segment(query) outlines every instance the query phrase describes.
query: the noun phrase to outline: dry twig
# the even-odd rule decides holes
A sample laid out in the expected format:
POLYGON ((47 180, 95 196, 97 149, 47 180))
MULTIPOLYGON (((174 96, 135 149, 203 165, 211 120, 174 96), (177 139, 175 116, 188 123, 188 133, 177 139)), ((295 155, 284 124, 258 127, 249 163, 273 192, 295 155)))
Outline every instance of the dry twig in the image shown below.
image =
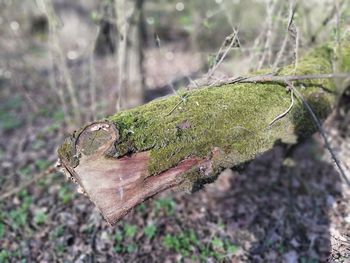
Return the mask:
POLYGON ((181 101, 177 103, 171 111, 164 116, 166 117, 172 114, 182 103, 186 102, 186 100, 188 96, 188 94, 187 94, 184 96, 179 97, 181 98, 181 101))
POLYGON ((274 0, 271 0, 266 2, 267 6, 267 21, 266 36, 264 46, 264 51, 259 61, 257 69, 260 70, 263 66, 265 63, 266 57, 268 54, 268 60, 272 59, 271 58, 271 50, 273 34, 273 17, 277 7, 278 1, 274 0))
POLYGON ((287 27, 287 31, 285 35, 285 37, 283 41, 282 46, 277 55, 277 57, 273 65, 273 72, 275 72, 281 60, 286 48, 288 41, 290 29, 293 22, 296 9, 296 5, 294 1, 292 1, 290 2, 289 15, 287 27))
POLYGON ((82 118, 79 105, 78 98, 76 94, 72 78, 67 65, 65 55, 61 46, 58 32, 59 26, 59 21, 55 12, 53 4, 51 0, 37 0, 39 6, 40 6, 48 20, 50 36, 52 48, 56 51, 57 55, 57 65, 66 83, 66 88, 70 98, 72 104, 75 120, 79 123, 81 122, 82 118))
MULTIPOLYGON (((217 82, 211 87, 216 87, 228 84, 243 83, 265 83, 269 82, 274 83, 272 82, 279 83, 285 83, 285 81, 300 81, 305 80, 328 79, 346 79, 350 78, 350 73, 331 73, 327 74, 314 74, 300 75, 280 76, 276 76, 272 74, 254 76, 240 77, 242 76, 231 78, 217 82)), ((207 85, 211 85, 209 82, 207 85)))
POLYGON ((279 115, 270 122, 269 127, 270 127, 277 121, 281 119, 289 113, 292 108, 294 104, 294 94, 293 90, 289 91, 291 92, 291 104, 287 110, 281 114, 279 115))
POLYGON ((217 69, 221 64, 226 57, 228 53, 231 49, 238 39, 238 34, 237 30, 233 29, 234 32, 229 36, 226 38, 219 51, 215 59, 215 63, 216 62, 212 68, 209 71, 207 75, 207 79, 211 78, 217 69), (226 49, 223 53, 223 50, 226 46, 226 49))

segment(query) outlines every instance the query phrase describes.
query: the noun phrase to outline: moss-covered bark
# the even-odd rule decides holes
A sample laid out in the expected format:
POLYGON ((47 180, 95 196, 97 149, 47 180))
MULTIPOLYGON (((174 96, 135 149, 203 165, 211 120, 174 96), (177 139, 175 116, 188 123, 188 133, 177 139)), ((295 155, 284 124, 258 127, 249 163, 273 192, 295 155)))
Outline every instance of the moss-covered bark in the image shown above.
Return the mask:
MULTIPOLYGON (((185 160, 192 160, 195 165, 183 171, 168 185, 160 187, 161 190, 174 185, 182 185, 189 189, 196 187, 198 183, 211 181, 223 168, 235 166, 252 159, 270 149, 278 142, 295 143, 298 138, 307 136, 316 131, 315 125, 300 101, 296 100, 290 113, 269 127, 270 122, 289 107, 291 102, 291 95, 281 83, 250 83, 242 84, 237 83, 215 87, 207 87, 186 91, 181 91, 178 96, 172 96, 156 100, 142 106, 126 111, 121 112, 108 118, 107 122, 115 126, 117 133, 114 146, 104 153, 105 158, 116 160, 138 153, 147 152, 147 157, 143 158, 145 165, 144 171, 139 173, 143 180, 167 173, 171 168, 175 168, 185 160), (183 99, 184 103, 178 103, 183 99), (207 160, 202 162, 196 160, 207 160)), ((350 45, 347 43, 336 49, 328 46, 317 48, 306 55, 299 61, 295 72, 293 65, 280 69, 279 75, 297 75, 331 73, 334 68, 334 63, 338 64, 338 71, 350 71, 350 45)), ((336 86, 334 80, 324 79, 294 82, 295 87, 300 91, 312 107, 318 117, 323 120, 327 117, 337 100, 340 90, 336 86)), ((87 148, 91 147, 92 151, 98 149, 103 141, 94 140, 98 133, 89 131, 90 141, 80 150, 76 148, 79 133, 64 143, 59 151, 60 158, 71 175, 79 164, 79 158, 87 152, 92 153, 87 148)), ((84 158, 85 172, 92 162, 100 162, 100 157, 84 158)), ((151 193, 145 193, 136 204, 148 197, 151 193)), ((126 208, 111 220, 125 214, 126 208)), ((158 191, 153 189, 152 194, 158 191)), ((119 202, 124 200, 121 196, 119 202)), ((103 139, 108 135, 103 134, 103 139)), ((134 165, 130 160, 129 165, 134 165)))
MULTIPOLYGON (((150 175, 156 174, 172 167, 184 159, 191 156, 206 157, 214 147, 218 147, 224 152, 224 156, 231 156, 229 162, 225 161, 225 166, 230 166, 244 162, 269 149, 279 140, 288 142, 295 141, 295 134, 304 136, 316 131, 312 121, 299 102, 293 107, 292 112, 269 128, 269 124, 272 120, 287 109, 291 102, 290 95, 283 85, 277 84, 235 84, 209 88, 203 88, 180 93, 186 97, 186 101, 169 114, 181 99, 178 95, 160 99, 134 109, 117 114, 107 119, 115 123, 121 135, 117 148, 117 156, 122 156, 127 153, 150 150, 151 157, 148 169, 150 175), (186 127, 182 128, 184 122, 186 127)), ((332 80, 314 80, 296 84, 312 106, 319 117, 323 119, 328 115, 336 99, 336 90, 332 80)), ((295 74, 312 74, 332 72, 332 61, 333 53, 331 48, 323 47, 315 50, 298 63, 298 68, 295 74)), ((290 75, 293 71, 293 65, 280 70, 280 75, 290 75)))

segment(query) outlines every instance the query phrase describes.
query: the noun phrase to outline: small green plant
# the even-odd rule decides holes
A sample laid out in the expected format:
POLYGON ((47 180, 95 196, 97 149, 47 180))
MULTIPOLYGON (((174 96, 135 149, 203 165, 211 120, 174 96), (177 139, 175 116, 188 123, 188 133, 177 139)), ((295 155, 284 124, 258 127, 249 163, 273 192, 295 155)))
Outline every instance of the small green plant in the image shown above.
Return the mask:
POLYGON ((45 170, 50 164, 51 163, 47 160, 43 159, 40 159, 36 161, 35 164, 38 168, 41 171, 45 170))
POLYGON ((12 130, 21 126, 22 125, 22 121, 19 119, 15 113, 10 112, 8 113, 2 113, 0 116, 0 128, 1 128, 6 131, 12 130))
POLYGON ((0 129, 2 129, 6 131, 12 130, 21 126, 23 123, 16 113, 16 111, 20 109, 22 102, 22 97, 18 95, 16 95, 1 103, 0 108, 0 129))
POLYGON ((37 140, 34 142, 33 143, 31 146, 32 149, 34 150, 38 150, 42 148, 46 145, 45 141, 41 140, 37 139, 39 140, 37 140))
POLYGON ((55 111, 53 114, 52 118, 57 122, 61 122, 64 121, 65 117, 64 112, 62 111, 55 111))
POLYGON ((136 251, 138 247, 136 243, 132 241, 135 236, 137 232, 137 227, 129 224, 126 224, 123 229, 123 231, 117 229, 114 235, 114 251, 117 253, 132 253, 136 251))
POLYGON ((285 248, 283 244, 281 243, 282 244, 278 244, 277 248, 280 254, 283 254, 285 252, 285 248))
POLYGON ((8 216, 12 222, 14 228, 18 228, 27 224, 28 212, 29 207, 32 202, 32 197, 29 196, 26 190, 22 190, 18 195, 18 196, 21 200, 21 205, 15 209, 11 210, 8 214, 8 216))
POLYGON ((33 170, 32 167, 28 166, 27 166, 17 169, 17 173, 21 176, 25 177, 29 175, 32 171, 33 170))
POLYGON ((127 251, 128 253, 132 253, 136 251, 137 249, 137 245, 135 243, 131 243, 127 245, 127 251))
POLYGON ((236 253, 238 248, 237 247, 237 246, 229 242, 227 239, 223 240, 217 237, 214 237, 209 243, 204 246, 201 246, 199 250, 200 250, 200 259, 202 262, 206 262, 208 258, 212 258, 216 261, 221 261, 225 259, 226 257, 230 257, 236 253))
POLYGON ((137 227, 132 225, 126 224, 124 227, 124 232, 126 236, 127 237, 131 239, 134 237, 137 231, 137 227))
POLYGON ((144 228, 144 235, 147 237, 145 238, 151 239, 155 236, 156 232, 156 226, 152 224, 148 225, 144 228))
POLYGON ((142 214, 146 212, 146 206, 143 202, 142 204, 138 205, 136 209, 138 213, 141 213, 142 214))
POLYGON ((84 233, 89 235, 93 233, 94 229, 94 225, 90 224, 86 224, 85 227, 84 225, 82 230, 84 233))
POLYGON ((63 236, 65 229, 66 228, 62 225, 58 225, 60 226, 55 227, 53 231, 52 231, 50 236, 55 239, 63 236))
POLYGON ((173 199, 168 197, 169 198, 161 198, 157 200, 156 199, 155 206, 156 211, 157 215, 160 211, 164 211, 166 215, 172 215, 174 212, 175 203, 173 199))
POLYGON ((44 106, 42 106, 41 108, 40 106, 39 113, 38 111, 39 116, 43 116, 48 117, 50 116, 50 109, 48 107, 44 106))
POLYGON ((173 235, 167 234, 163 239, 163 245, 168 249, 173 250, 181 255, 186 258, 190 258, 194 261, 206 262, 210 259, 217 261, 222 261, 225 257, 229 257, 233 255, 237 252, 237 247, 233 244, 227 239, 222 239, 218 237, 215 237, 208 242, 204 243, 200 242, 197 237, 193 230, 192 230, 173 235))
POLYGON ((208 29, 211 29, 212 27, 212 23, 208 20, 210 19, 205 19, 202 24, 203 24, 204 27, 208 29))
POLYGON ((7 262, 10 258, 10 253, 8 251, 4 250, 0 250, 0 262, 7 262))
POLYGON ((56 250, 58 254, 62 254, 64 253, 66 249, 66 245, 62 243, 58 243, 55 247, 55 251, 56 250))
POLYGON ((46 221, 48 217, 47 213, 43 210, 38 210, 35 214, 33 219, 35 224, 40 225, 44 224, 46 221))
POLYGON ((59 130, 60 126, 58 123, 55 123, 51 124, 45 127, 45 132, 49 134, 53 134, 55 131, 59 130))
POLYGON ((229 255, 233 255, 236 254, 236 253, 238 249, 239 248, 235 245, 228 242, 226 244, 226 250, 229 255))
POLYGON ((223 249, 224 246, 224 242, 220 239, 216 237, 213 239, 212 239, 211 243, 214 249, 221 249, 219 250, 223 249))
POLYGON ((5 234, 5 225, 1 223, 0 224, 0 241, 2 239, 5 234))
POLYGON ((27 220, 27 213, 21 209, 14 209, 9 212, 9 216, 11 220, 12 220, 14 224, 13 225, 14 228, 17 228, 25 224, 27 220))
POLYGON ((124 249, 122 241, 123 239, 123 235, 121 231, 117 230, 115 233, 114 238, 114 251, 117 253, 122 253, 124 249))
POLYGON ((73 198, 73 195, 69 185, 64 185, 59 189, 58 196, 59 200, 64 204, 68 204, 73 198))
POLYGON ((180 24, 187 28, 190 28, 193 23, 191 16, 187 15, 183 15, 179 18, 179 22, 182 23, 180 24))
POLYGON ((191 253, 196 250, 196 246, 198 246, 199 242, 193 230, 190 231, 188 231, 176 235, 172 235, 168 234, 164 237, 163 241, 163 245, 168 249, 170 249, 174 250, 178 253, 185 257, 189 257, 191 253))

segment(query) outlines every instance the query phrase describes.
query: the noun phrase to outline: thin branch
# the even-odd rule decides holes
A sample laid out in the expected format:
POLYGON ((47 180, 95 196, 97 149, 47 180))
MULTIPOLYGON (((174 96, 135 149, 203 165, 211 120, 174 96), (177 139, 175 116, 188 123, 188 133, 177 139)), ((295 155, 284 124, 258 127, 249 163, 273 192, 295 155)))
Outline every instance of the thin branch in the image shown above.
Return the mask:
POLYGON ((289 91, 291 92, 291 104, 287 110, 281 114, 279 115, 270 122, 269 127, 270 127, 276 122, 281 119, 289 113, 292 108, 294 104, 294 94, 293 90, 289 91))
MULTIPOLYGON (((272 41, 273 33, 273 16, 277 6, 278 2, 279 1, 273 0, 266 2, 267 12, 267 20, 266 37, 264 45, 264 51, 259 62, 257 69, 260 70, 263 66, 265 62, 268 50, 270 54, 270 49, 272 41)), ((271 56, 269 53, 269 57, 271 56)))
MULTIPOLYGON (((335 1, 331 11, 330 12, 327 17, 325 17, 323 21, 319 27, 317 29, 311 36, 309 42, 310 43, 312 43, 316 41, 316 37, 320 34, 332 19, 336 16, 338 16, 337 12, 341 9, 346 1, 344 0, 342 0, 340 3, 335 1)), ((338 17, 337 18, 337 27, 338 25, 338 20, 339 22, 338 17)))
POLYGON ((97 106, 96 99, 96 75, 94 51, 96 46, 98 37, 100 33, 100 26, 98 26, 95 33, 95 36, 90 48, 89 61, 89 72, 90 78, 89 85, 90 99, 90 103, 91 119, 95 121, 96 115, 97 106))
POLYGON ((320 133, 324 140, 325 146, 330 153, 332 158, 334 161, 339 170, 341 175, 346 183, 350 188, 350 182, 346 175, 341 163, 332 149, 327 136, 321 125, 320 121, 316 115, 311 107, 300 92, 293 86, 293 84, 286 80, 287 85, 289 85, 297 96, 298 96, 309 113, 317 127, 320 133))
MULTIPOLYGON (((226 79, 216 83, 213 87, 216 87, 228 84, 243 83, 259 83, 278 82, 285 83, 285 81, 299 81, 306 80, 329 79, 346 79, 350 78, 350 73, 331 73, 329 74, 312 74, 300 75, 280 76, 276 76, 272 74, 263 75, 246 77, 238 77, 226 79)), ((206 84, 210 86, 210 83, 206 84)))
POLYGON ((238 38, 238 34, 237 30, 233 29, 234 31, 231 35, 226 38, 219 51, 215 59, 215 63, 218 59, 219 60, 210 70, 207 75, 208 80, 214 73, 221 64, 226 57, 228 53, 236 42, 238 38), (222 50, 226 45, 227 47, 226 49, 222 55, 221 56, 222 50), (227 42, 230 41, 229 45, 227 46, 227 42))
POLYGON ((296 73, 298 65, 299 57, 299 38, 300 38, 299 34, 299 30, 297 26, 295 26, 295 34, 296 32, 295 41, 295 48, 294 53, 295 57, 294 66, 294 74, 296 73))
POLYGON ((296 5, 294 1, 290 1, 289 16, 287 27, 287 31, 284 38, 281 49, 279 51, 277 55, 277 57, 273 65, 273 71, 275 72, 279 64, 286 49, 287 43, 288 43, 289 33, 290 27, 293 22, 296 9, 296 5))
POLYGON ((173 109, 168 113, 164 116, 166 117, 172 114, 181 104, 185 102, 188 96, 188 94, 184 95, 186 96, 179 97, 181 98, 181 101, 175 105, 173 109))
POLYGON ((61 46, 58 31, 59 22, 56 14, 54 8, 53 4, 51 0, 38 0, 38 3, 41 7, 46 16, 48 20, 49 25, 50 37, 52 42, 51 44, 57 53, 57 65, 66 83, 66 87, 72 103, 74 116, 76 121, 80 123, 82 119, 77 95, 76 95, 74 86, 72 78, 68 68, 63 50, 61 46))
POLYGON ((64 114, 64 121, 66 124, 72 122, 71 116, 70 116, 66 102, 63 89, 59 88, 56 84, 55 71, 55 66, 52 49, 50 47, 48 50, 48 58, 50 65, 49 77, 49 81, 51 89, 56 93, 57 93, 60 103, 61 103, 64 114))

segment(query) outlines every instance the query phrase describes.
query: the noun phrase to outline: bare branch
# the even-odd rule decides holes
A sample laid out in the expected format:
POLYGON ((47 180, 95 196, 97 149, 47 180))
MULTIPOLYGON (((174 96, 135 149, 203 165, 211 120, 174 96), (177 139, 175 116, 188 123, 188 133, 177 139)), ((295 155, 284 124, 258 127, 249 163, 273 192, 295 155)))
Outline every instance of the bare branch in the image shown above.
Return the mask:
POLYGON ((269 127, 270 127, 276 122, 281 119, 289 113, 292 108, 294 104, 294 94, 292 89, 291 92, 291 104, 287 110, 281 114, 279 115, 270 122, 269 127))
POLYGON ((296 9, 296 6, 295 1, 290 1, 289 14, 286 33, 283 41, 282 46, 277 55, 277 57, 273 65, 273 72, 275 72, 279 64, 286 49, 287 43, 288 43, 289 33, 290 28, 293 22, 296 9))
MULTIPOLYGON (((300 81, 305 80, 328 79, 350 79, 350 73, 332 73, 328 74, 313 74, 301 75, 281 76, 277 76, 270 74, 257 76, 245 77, 239 77, 231 78, 215 83, 216 84, 211 86, 215 87, 220 86, 228 84, 243 83, 257 83, 278 82, 285 83, 285 81, 300 81)), ((207 83, 208 86, 211 83, 207 83)))
POLYGON ((330 144, 327 136, 322 126, 320 121, 316 115, 311 107, 300 92, 293 86, 293 84, 288 81, 285 82, 291 87, 294 92, 300 99, 312 118, 318 129, 321 135, 324 140, 325 146, 331 155, 331 156, 339 170, 342 177, 349 187, 350 187, 350 181, 347 177, 340 161, 337 157, 332 148, 330 144))
POLYGON ((66 83, 66 87, 71 100, 74 114, 76 120, 79 124, 82 119, 77 96, 75 92, 75 89, 66 61, 60 42, 58 34, 58 27, 59 23, 51 0, 37 0, 43 10, 48 20, 49 24, 50 35, 53 47, 57 53, 57 58, 58 60, 57 65, 66 83))
POLYGON ((238 39, 238 32, 234 29, 233 28, 234 32, 231 35, 226 38, 219 51, 215 59, 215 63, 208 73, 207 76, 208 80, 212 76, 223 61, 226 57, 228 53, 234 45, 238 39), (226 49, 222 55, 222 52, 226 46, 226 49))

